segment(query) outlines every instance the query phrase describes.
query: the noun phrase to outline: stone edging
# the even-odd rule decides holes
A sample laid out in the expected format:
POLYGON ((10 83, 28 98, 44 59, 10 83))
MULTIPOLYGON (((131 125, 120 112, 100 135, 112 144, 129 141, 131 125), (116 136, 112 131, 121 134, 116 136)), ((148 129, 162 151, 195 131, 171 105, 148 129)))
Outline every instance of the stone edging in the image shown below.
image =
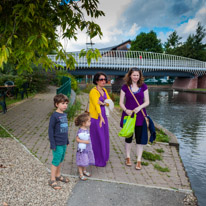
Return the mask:
POLYGON ((176 136, 172 133, 166 129, 162 126, 155 122, 154 121, 155 127, 156 128, 159 130, 162 130, 164 133, 170 137, 169 145, 171 146, 175 146, 179 152, 179 144, 176 136))

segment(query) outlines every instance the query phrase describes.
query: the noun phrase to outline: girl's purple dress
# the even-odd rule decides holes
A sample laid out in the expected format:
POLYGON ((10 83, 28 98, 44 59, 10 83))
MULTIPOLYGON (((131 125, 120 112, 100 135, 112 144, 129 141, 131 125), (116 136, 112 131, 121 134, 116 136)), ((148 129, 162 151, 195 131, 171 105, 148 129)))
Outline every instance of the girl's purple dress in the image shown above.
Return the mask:
MULTIPOLYGON (((82 151, 81 151, 77 149, 76 158, 76 162, 77 166, 84 167, 86 167, 90 165, 94 165, 95 161, 94 160, 94 156, 92 148, 92 144, 90 143, 88 144, 86 144, 86 149, 82 151)), ((86 130, 80 128, 77 133, 77 137, 79 133, 84 133, 85 131, 88 135, 90 131, 86 130)), ((90 142, 90 139, 89 140, 90 142)))
MULTIPOLYGON (((101 113, 104 119, 105 123, 106 124, 102 123, 102 127, 100 128, 99 124, 100 120, 100 117, 98 117, 98 119, 91 118, 90 134, 92 145, 93 150, 95 159, 95 165, 100 167, 104 167, 109 159, 109 136, 109 131, 108 120, 105 111, 105 106, 100 105, 101 111, 101 113)), ((105 99, 107 99, 106 93, 104 91, 104 99, 101 95, 99 99, 99 100, 103 102, 104 102, 105 99)))

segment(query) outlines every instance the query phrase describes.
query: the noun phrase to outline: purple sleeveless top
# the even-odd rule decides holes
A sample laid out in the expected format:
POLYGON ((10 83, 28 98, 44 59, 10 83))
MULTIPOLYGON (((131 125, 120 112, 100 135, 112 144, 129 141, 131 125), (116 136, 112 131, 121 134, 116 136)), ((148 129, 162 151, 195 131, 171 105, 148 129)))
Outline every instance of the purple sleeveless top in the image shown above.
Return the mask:
MULTIPOLYGON (((125 99, 126 99, 125 103, 125 107, 130 110, 132 110, 138 107, 138 106, 134 98, 130 92, 127 85, 125 84, 124 84, 121 89, 125 92, 125 99)), ((133 93, 138 101, 140 105, 144 103, 144 91, 147 90, 147 86, 144 82, 143 84, 139 89, 137 92, 133 93)), ((136 119, 136 126, 141 126, 143 125, 144 117, 141 111, 140 110, 137 114, 136 119)), ((120 127, 123 127, 123 122, 124 116, 128 116, 127 115, 123 110, 120 123, 120 127)), ((146 113, 144 114, 147 115, 145 108, 142 110, 146 113)))

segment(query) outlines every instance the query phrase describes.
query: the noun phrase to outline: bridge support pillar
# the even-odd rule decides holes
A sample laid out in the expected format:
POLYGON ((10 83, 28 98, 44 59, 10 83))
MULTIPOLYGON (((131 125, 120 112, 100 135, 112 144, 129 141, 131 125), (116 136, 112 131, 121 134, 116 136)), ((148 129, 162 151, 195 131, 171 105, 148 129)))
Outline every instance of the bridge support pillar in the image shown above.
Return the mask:
POLYGON ((198 77, 188 78, 181 77, 177 77, 175 80, 175 82, 173 84, 172 88, 177 89, 196 89, 198 85, 198 77))
POLYGON ((200 77, 198 79, 198 88, 206 88, 206 75, 204 75, 200 77))

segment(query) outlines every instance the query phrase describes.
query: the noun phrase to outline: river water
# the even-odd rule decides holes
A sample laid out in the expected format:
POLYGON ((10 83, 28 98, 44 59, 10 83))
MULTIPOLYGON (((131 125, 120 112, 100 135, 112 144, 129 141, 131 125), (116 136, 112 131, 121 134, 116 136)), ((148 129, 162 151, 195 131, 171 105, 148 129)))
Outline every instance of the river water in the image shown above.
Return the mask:
POLYGON ((191 183, 192 188, 198 200, 198 206, 206 206, 206 94, 198 94, 194 93, 182 92, 177 93, 172 91, 162 91, 151 89, 149 90, 150 96, 150 105, 147 109, 147 113, 151 116, 153 120, 167 129, 171 132, 175 134, 178 139, 180 146, 180 155, 186 170, 191 183))

